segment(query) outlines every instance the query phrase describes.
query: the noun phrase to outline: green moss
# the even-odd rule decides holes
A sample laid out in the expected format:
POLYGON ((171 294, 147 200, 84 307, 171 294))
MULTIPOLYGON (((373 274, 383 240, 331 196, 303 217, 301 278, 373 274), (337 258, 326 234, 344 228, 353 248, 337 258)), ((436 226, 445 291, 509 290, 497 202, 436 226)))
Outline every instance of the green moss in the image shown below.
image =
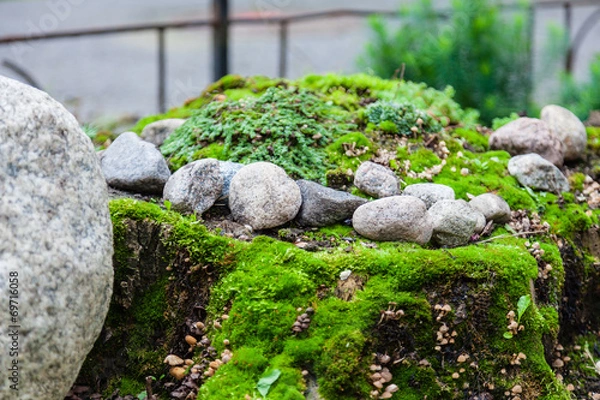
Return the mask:
POLYGON ((362 162, 370 159, 376 151, 377 146, 363 134, 359 132, 353 132, 345 135, 337 139, 332 143, 326 147, 327 157, 330 163, 334 165, 338 165, 339 170, 346 172, 349 168, 354 172, 362 162), (356 155, 346 155, 347 150, 361 152, 364 154, 356 155))
POLYGON ((452 131, 452 136, 460 139, 468 143, 474 150, 478 152, 482 152, 487 151, 489 147, 488 142, 489 141, 488 137, 474 130, 466 129, 462 128, 458 128, 452 131))
POLYGON ((582 191, 584 183, 586 176, 585 174, 578 172, 569 176, 569 183, 572 189, 573 190, 577 190, 582 191))

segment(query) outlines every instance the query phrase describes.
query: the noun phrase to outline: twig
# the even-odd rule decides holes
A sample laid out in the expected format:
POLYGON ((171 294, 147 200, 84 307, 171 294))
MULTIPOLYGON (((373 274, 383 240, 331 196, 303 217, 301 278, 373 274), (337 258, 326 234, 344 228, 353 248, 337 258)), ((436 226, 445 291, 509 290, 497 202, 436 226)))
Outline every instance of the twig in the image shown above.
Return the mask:
POLYGON ((546 231, 541 230, 539 231, 531 231, 518 233, 510 234, 505 234, 496 236, 488 239, 475 242, 474 244, 481 244, 493 241, 493 240, 505 238, 510 237, 516 237, 533 234, 546 233, 546 231))

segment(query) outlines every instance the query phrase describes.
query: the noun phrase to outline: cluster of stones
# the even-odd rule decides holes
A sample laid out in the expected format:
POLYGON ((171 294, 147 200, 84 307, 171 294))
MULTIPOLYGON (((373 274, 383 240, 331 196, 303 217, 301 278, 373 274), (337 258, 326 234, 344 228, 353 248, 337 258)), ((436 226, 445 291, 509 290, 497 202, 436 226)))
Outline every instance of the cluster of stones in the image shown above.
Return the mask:
POLYGON ((509 173, 516 178, 522 185, 536 189, 557 193, 569 191, 569 182, 560 169, 565 161, 573 161, 581 158, 585 151, 587 140, 585 126, 573 113, 562 107, 554 105, 547 105, 541 110, 541 119, 529 118, 520 118, 505 125, 494 132, 489 139, 489 147, 494 150, 505 150, 513 156, 508 165, 509 173))
POLYGON ((427 183, 410 185, 401 192, 398 179, 391 169, 369 161, 362 163, 356 172, 354 182, 357 188, 378 199, 371 201, 306 180, 293 181, 282 168, 267 162, 259 162, 247 165, 212 159, 203 159, 187 164, 172 175, 164 158, 154 144, 143 140, 134 133, 127 132, 120 135, 101 156, 101 164, 108 184, 118 189, 146 193, 162 194, 174 211, 202 214, 218 202, 227 202, 235 221, 256 230, 275 228, 295 219, 301 226, 320 227, 351 219, 355 230, 368 239, 383 241, 406 241, 424 244, 432 240, 438 245, 452 247, 466 244, 472 236, 481 232, 489 221, 504 222, 510 219, 510 209, 504 200, 494 194, 484 194, 469 201, 456 200, 453 189, 447 186, 427 183))

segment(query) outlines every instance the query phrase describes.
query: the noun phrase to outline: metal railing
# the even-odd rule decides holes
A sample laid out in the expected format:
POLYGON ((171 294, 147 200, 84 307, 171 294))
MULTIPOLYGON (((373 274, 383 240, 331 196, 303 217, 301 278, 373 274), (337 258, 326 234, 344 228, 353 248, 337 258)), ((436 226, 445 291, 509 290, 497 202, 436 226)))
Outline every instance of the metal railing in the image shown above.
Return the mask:
MULTIPOLYGON (((213 18, 183 20, 174 22, 131 24, 99 28, 58 31, 38 34, 16 35, 0 37, 0 45, 15 43, 79 37, 86 37, 121 34, 144 31, 155 31, 157 36, 158 60, 158 104, 160 112, 166 111, 166 47, 165 34, 167 30, 172 30, 201 27, 211 27, 213 31, 213 78, 216 80, 228 73, 228 29, 230 25, 260 25, 264 24, 277 25, 279 46, 278 57, 278 76, 283 77, 287 76, 288 65, 287 60, 289 41, 289 26, 293 23, 345 17, 354 17, 365 18, 375 14, 391 18, 401 18, 397 11, 387 11, 340 9, 284 15, 272 15, 245 17, 228 17, 228 0, 213 0, 213 18)), ((565 60, 565 69, 568 73, 573 70, 577 52, 585 38, 600 19, 600 7, 588 16, 573 36, 572 27, 573 16, 572 11, 574 7, 600 5, 600 0, 549 0, 535 2, 529 7, 530 19, 533 23, 536 9, 562 8, 564 12, 563 24, 567 36, 570 40, 565 60)), ((36 82, 25 70, 6 60, 3 65, 32 83, 36 82)), ((441 18, 447 18, 450 14, 451 10, 441 10, 436 14, 441 18)), ((514 4, 503 5, 505 9, 520 8, 514 4)))

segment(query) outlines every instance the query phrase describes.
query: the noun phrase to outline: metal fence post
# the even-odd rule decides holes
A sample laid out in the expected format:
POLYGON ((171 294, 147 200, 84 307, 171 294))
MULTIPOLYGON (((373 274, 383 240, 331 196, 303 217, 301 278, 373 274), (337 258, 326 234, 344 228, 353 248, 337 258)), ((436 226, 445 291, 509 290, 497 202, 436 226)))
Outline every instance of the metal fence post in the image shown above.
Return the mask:
POLYGON ((158 102, 159 112, 162 113, 166 112, 166 62, 165 39, 165 28, 158 28, 157 32, 158 34, 158 98, 158 102))
POLYGON ((287 73, 287 59, 288 37, 288 20, 282 20, 279 25, 279 67, 278 74, 280 78, 285 78, 287 73))
POLYGON ((228 62, 228 41, 229 7, 228 0, 213 0, 213 74, 213 78, 215 81, 228 74, 229 67, 228 62))
POLYGON ((565 70, 568 74, 572 72, 573 57, 572 56, 571 46, 572 18, 572 13, 571 4, 569 0, 563 4, 564 12, 565 34, 567 39, 568 47, 565 62, 565 70))

